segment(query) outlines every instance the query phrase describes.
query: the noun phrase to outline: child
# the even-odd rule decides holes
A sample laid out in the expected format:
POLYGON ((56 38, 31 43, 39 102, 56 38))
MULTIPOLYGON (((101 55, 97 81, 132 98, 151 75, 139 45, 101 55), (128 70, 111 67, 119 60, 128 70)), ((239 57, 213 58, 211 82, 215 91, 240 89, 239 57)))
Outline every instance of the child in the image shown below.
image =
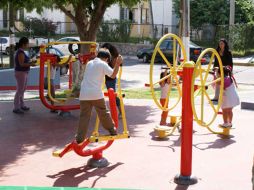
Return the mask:
MULTIPOLYGON (((102 48, 104 48, 108 49, 111 55, 111 61, 108 63, 111 68, 113 68, 117 59, 118 55, 119 57, 118 49, 117 51, 116 47, 109 43, 104 43, 102 46, 102 48)), ((117 77, 113 79, 107 76, 106 75, 105 80, 106 87, 107 89, 112 88, 115 92, 116 90, 117 77)), ((119 97, 116 97, 116 104, 118 108, 119 112, 119 115, 118 116, 120 120, 122 117, 121 109, 120 105, 120 101, 119 97)))
POLYGON ((233 110, 233 106, 234 107, 240 104, 240 102, 238 94, 237 94, 234 82, 235 82, 233 77, 232 76, 232 71, 231 67, 227 66, 223 68, 224 70, 224 90, 223 95, 221 108, 222 108, 223 119, 224 123, 220 125, 220 126, 224 128, 228 128, 232 127, 233 110))
POLYGON ((88 62, 85 70, 83 79, 81 85, 79 100, 80 100, 80 116, 78 129, 76 135, 76 141, 78 144, 84 141, 86 137, 87 132, 92 109, 94 107, 98 115, 100 121, 105 129, 109 131, 110 135, 117 135, 115 127, 112 119, 108 110, 107 110, 102 90, 101 88, 104 82, 105 75, 106 75, 112 78, 115 78, 118 72, 119 68, 123 61, 121 56, 118 56, 116 63, 113 69, 107 64, 111 60, 111 55, 107 49, 100 49, 95 59, 88 62))
MULTIPOLYGON (((68 59, 65 63, 59 64, 59 63, 61 60, 59 56, 57 55, 53 55, 56 57, 57 61, 55 64, 51 64, 50 73, 50 91, 53 98, 55 98, 55 88, 54 81, 56 74, 57 69, 58 67, 62 67, 69 63, 72 57, 72 55, 70 55, 68 59)), ((48 81, 47 76, 46 76, 44 80, 45 89, 49 89, 47 88, 48 86, 48 81)), ((57 110, 50 110, 51 113, 57 113, 57 110)), ((54 102, 51 100, 50 99, 51 105, 54 105, 54 102)), ((47 94, 47 98, 49 98, 48 96, 47 94)), ((45 73, 47 74, 47 72, 45 73)))
MULTIPOLYGON (((165 106, 166 100, 168 93, 170 81, 170 76, 169 78, 161 82, 160 83, 161 91, 161 95, 160 102, 162 106, 165 106)), ((166 123, 166 119, 167 121, 168 111, 163 111, 161 115, 160 125, 170 125, 166 123)), ((160 75, 160 79, 161 79, 169 74, 169 72, 168 74, 166 69, 163 73, 162 71, 160 75)), ((167 104, 166 109, 168 106, 167 104)))

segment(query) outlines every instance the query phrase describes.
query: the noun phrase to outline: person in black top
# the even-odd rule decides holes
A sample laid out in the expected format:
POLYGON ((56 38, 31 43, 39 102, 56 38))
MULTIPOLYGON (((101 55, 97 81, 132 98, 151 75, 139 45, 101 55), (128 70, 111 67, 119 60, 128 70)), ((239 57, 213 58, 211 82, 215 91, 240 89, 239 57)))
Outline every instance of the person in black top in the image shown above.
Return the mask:
MULTIPOLYGON (((116 47, 109 43, 104 43, 102 46, 102 48, 104 48, 108 49, 112 57, 111 58, 110 62, 108 63, 111 68, 114 68, 117 59, 119 55, 118 49, 117 51, 116 47)), ((116 91, 116 86, 117 78, 115 78, 113 79, 107 76, 105 77, 105 81, 107 89, 111 88, 115 90, 113 91, 116 91)), ((119 116, 121 119, 121 111, 120 104, 120 100, 117 96, 116 98, 116 102, 119 112, 119 116)))
MULTIPOLYGON (((230 50, 229 51, 228 41, 227 43, 226 39, 222 38, 223 39, 220 39, 217 49, 216 49, 221 58, 223 67, 230 67, 231 69, 231 73, 233 70, 233 63, 232 54, 230 50)), ((218 101, 220 90, 219 92, 220 87, 221 86, 217 85, 215 87, 215 95, 212 101, 218 101)), ((219 64, 217 58, 215 58, 214 66, 213 68, 215 72, 217 72, 219 67, 219 64)))
POLYGON ((28 111, 30 108, 24 105, 24 93, 26 89, 27 81, 28 74, 30 69, 30 66, 36 66, 36 60, 32 61, 30 59, 26 53, 25 52, 26 48, 27 50, 29 46, 29 39, 25 37, 22 37, 17 45, 17 49, 18 48, 15 55, 15 76, 17 83, 16 92, 14 100, 14 107, 13 112, 17 114, 21 114, 25 113, 22 111, 28 111))

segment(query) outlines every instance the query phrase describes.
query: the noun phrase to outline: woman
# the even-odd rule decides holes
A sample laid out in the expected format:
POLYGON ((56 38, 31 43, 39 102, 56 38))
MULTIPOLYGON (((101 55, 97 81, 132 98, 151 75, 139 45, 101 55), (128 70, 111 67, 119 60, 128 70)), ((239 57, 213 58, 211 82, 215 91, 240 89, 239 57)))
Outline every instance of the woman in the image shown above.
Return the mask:
MULTIPOLYGON (((102 46, 102 48, 104 48, 108 49, 111 55, 111 59, 109 63, 109 65, 111 68, 115 68, 114 67, 116 63, 116 61, 119 55, 118 50, 117 51, 116 47, 109 43, 104 43, 102 46)), ((113 91, 116 91, 116 86, 117 78, 115 78, 113 79, 107 76, 105 77, 106 85, 107 89, 111 88, 115 90, 113 91)), ((119 112, 119 118, 121 118, 121 111, 120 104, 120 100, 117 96, 116 98, 116 102, 119 112)))
POLYGON ((13 112, 17 114, 23 114, 25 110, 26 111, 30 110, 30 108, 24 105, 24 93, 26 89, 27 81, 28 74, 30 69, 30 66, 35 66, 36 60, 34 61, 30 61, 29 57, 26 55, 25 50, 29 48, 29 42, 28 38, 24 37, 22 37, 17 45, 18 50, 17 51, 15 55, 15 77, 17 82, 15 98, 14 99, 14 107, 13 112))
MULTIPOLYGON (((228 44, 226 40, 227 39, 221 38, 223 39, 220 39, 217 49, 216 49, 220 56, 222 63, 222 65, 226 67, 227 66, 231 67, 231 71, 233 71, 233 63, 231 51, 230 52, 228 44)), ((214 101, 218 101, 220 90, 219 92, 220 87, 219 85, 215 85, 215 97, 211 100, 214 101)), ((217 59, 215 57, 214 68, 215 72, 217 72, 219 67, 219 63, 217 59)))

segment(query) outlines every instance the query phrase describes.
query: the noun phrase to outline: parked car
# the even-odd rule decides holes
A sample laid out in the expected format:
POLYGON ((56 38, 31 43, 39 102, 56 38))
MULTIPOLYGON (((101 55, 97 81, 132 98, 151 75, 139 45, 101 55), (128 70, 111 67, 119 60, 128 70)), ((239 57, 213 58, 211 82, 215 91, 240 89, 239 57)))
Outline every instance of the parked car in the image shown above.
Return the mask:
MULTIPOLYGON (((69 56, 70 55, 64 55, 63 52, 62 52, 58 49, 54 47, 48 47, 46 50, 47 53, 58 55, 60 58, 61 59, 60 64, 66 62, 68 60, 69 56)), ((33 54, 36 50, 37 51, 36 56, 38 66, 40 63, 40 57, 39 48, 33 49, 34 52, 31 54, 31 51, 29 56, 34 57, 33 55, 35 54, 33 54)), ((68 73, 69 65, 64 66, 66 67, 61 67, 60 70, 60 75, 63 75, 68 73)), ((76 61, 75 57, 73 56, 72 55, 72 60, 70 61, 76 61)))
MULTIPOLYGON (((173 58, 173 41, 171 40, 166 40, 161 43, 160 48, 163 53, 170 62, 172 62, 173 58)), ((144 48, 138 50, 137 55, 138 58, 143 60, 144 63, 146 63, 150 61, 152 57, 153 51, 154 53, 154 48, 144 48)), ((190 49, 190 60, 192 60, 195 62, 200 54, 203 48, 197 45, 192 42, 191 41, 189 45, 190 49)), ((155 59, 156 62, 162 62, 163 60, 163 59, 158 52, 155 59)))
MULTIPOLYGON (((53 47, 59 49, 60 51, 66 55, 70 55, 72 53, 69 50, 69 44, 60 44, 56 45, 53 45, 53 47)), ((79 42, 80 40, 80 38, 78 37, 66 37, 62 38, 56 41, 57 42, 79 42)), ((73 50, 74 52, 78 49, 78 45, 76 44, 73 45, 73 50)))
POLYGON ((10 38, 8 37, 0 37, 0 52, 2 52, 8 55, 9 55, 10 47, 10 38))

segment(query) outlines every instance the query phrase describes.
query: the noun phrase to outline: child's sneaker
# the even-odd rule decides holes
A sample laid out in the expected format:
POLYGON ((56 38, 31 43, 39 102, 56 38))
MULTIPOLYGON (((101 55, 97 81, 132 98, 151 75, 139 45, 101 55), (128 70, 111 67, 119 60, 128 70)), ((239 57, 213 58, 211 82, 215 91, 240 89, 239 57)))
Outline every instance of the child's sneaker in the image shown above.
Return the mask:
POLYGON ((230 123, 224 123, 219 125, 221 126, 219 127, 226 128, 231 128, 232 126, 232 124, 230 123))
POLYGON ((116 128, 114 127, 113 127, 109 129, 108 130, 111 136, 116 136, 117 134, 116 128))
POLYGON ((24 114, 24 112, 20 109, 15 109, 14 108, 13 113, 18 114, 24 114))

